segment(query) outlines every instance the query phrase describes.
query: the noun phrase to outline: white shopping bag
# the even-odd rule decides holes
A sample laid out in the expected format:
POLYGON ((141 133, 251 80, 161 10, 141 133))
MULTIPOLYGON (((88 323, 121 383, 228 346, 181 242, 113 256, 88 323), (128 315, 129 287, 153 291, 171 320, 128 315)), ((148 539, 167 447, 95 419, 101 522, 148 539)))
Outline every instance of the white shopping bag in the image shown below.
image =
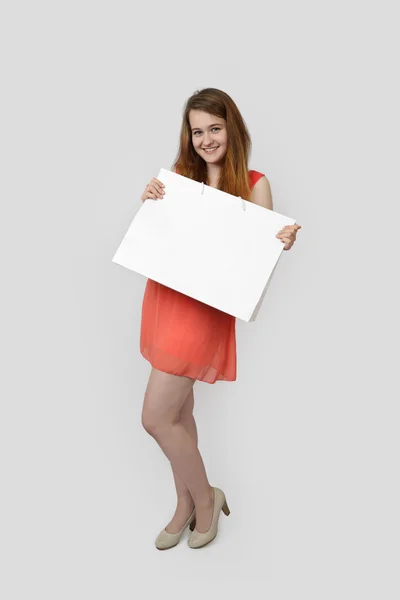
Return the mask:
POLYGON ((166 185, 163 199, 147 199, 137 212, 112 261, 131 270, 247 322, 255 320, 283 249, 284 244, 276 235, 283 226, 296 223, 293 219, 165 169, 161 168, 157 178, 166 185))

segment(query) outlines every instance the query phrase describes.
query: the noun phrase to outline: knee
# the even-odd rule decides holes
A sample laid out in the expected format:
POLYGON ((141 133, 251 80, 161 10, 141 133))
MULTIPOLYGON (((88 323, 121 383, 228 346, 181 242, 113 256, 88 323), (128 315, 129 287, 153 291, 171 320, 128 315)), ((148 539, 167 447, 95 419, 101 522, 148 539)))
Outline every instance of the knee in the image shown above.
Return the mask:
POLYGON ((146 432, 152 435, 154 434, 157 424, 157 420, 156 415, 153 414, 152 411, 147 410, 143 410, 142 412, 141 423, 146 432))
POLYGON ((156 438, 164 432, 168 433, 173 426, 179 421, 179 417, 175 419, 176 418, 171 417, 163 412, 158 412, 156 409, 145 407, 142 412, 141 421, 143 427, 151 436, 156 438))
POLYGON ((157 433, 167 424, 164 419, 156 410, 150 409, 143 409, 142 413, 141 422, 143 427, 151 436, 156 437, 157 433))

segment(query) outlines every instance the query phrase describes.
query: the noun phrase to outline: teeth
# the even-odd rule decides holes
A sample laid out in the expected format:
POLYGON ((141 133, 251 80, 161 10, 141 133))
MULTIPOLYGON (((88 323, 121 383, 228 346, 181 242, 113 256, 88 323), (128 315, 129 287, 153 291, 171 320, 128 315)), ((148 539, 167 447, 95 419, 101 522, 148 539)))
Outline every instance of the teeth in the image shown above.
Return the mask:
POLYGON ((204 149, 207 153, 211 153, 218 148, 214 148, 212 149, 204 149))

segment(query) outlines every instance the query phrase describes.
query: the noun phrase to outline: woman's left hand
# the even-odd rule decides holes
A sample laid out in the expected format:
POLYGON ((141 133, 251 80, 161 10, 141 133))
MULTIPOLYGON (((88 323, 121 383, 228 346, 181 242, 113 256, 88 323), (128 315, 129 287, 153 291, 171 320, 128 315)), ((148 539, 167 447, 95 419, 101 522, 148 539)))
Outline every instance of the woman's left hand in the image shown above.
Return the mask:
POLYGON ((285 243, 284 250, 289 250, 293 245, 296 239, 297 231, 303 226, 296 224, 292 225, 287 225, 282 228, 275 237, 282 239, 280 240, 285 243))

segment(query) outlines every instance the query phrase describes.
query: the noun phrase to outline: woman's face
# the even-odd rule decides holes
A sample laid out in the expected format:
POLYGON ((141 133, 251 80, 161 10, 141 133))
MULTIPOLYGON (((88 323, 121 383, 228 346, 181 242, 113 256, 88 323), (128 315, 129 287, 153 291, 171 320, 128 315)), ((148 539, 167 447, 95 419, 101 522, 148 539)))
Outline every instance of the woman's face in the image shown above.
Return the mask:
POLYGON ((226 152, 227 148, 227 139, 226 120, 203 111, 192 109, 189 113, 189 119, 192 136, 192 141, 195 151, 208 163, 220 163, 226 152))

